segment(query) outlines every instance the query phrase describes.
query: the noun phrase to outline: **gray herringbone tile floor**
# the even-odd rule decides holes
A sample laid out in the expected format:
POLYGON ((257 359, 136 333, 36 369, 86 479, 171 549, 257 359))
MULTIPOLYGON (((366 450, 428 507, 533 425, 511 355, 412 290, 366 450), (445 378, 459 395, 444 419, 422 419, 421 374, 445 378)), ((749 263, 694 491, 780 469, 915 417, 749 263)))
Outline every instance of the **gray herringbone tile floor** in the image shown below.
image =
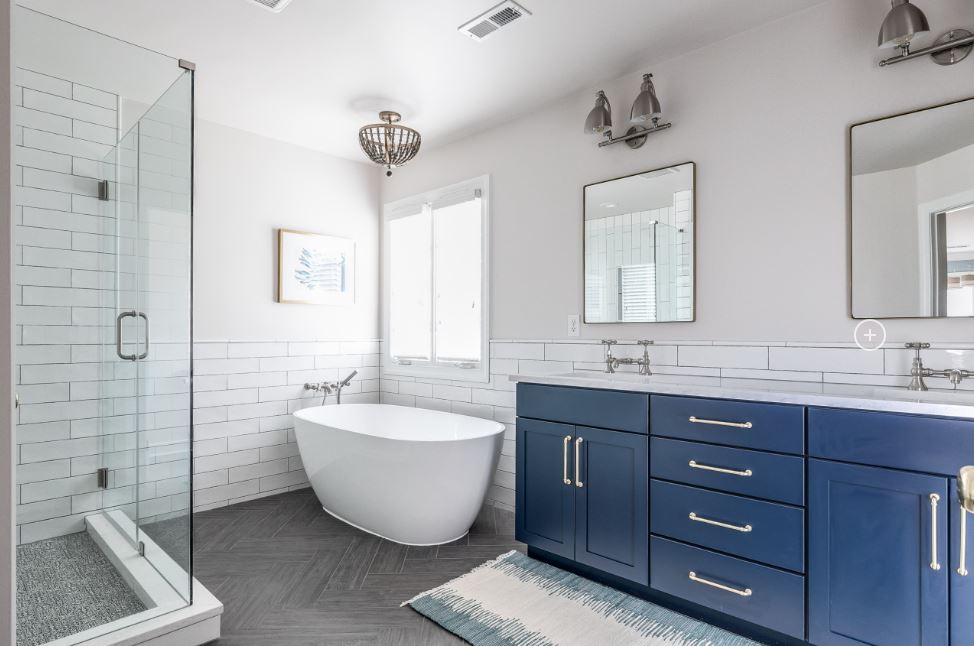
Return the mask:
POLYGON ((349 526, 324 512, 311 490, 302 490, 195 514, 194 570, 196 577, 225 604, 220 646, 443 646, 466 643, 401 604, 418 593, 441 584, 511 549, 525 549, 513 539, 513 513, 484 506, 469 535, 451 544, 434 547, 406 547, 373 536, 349 526))

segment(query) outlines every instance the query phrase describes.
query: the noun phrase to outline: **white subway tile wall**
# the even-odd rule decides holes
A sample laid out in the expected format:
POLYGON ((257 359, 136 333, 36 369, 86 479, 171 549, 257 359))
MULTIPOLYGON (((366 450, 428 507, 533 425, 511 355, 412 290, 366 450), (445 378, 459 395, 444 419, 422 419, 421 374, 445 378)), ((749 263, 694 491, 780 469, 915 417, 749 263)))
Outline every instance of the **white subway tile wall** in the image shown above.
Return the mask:
MULTIPOLYGON (((200 511, 309 486, 295 440, 292 413, 305 407, 321 405, 322 396, 304 389, 305 382, 336 381, 357 369, 358 374, 342 394, 342 403, 379 403, 379 342, 375 340, 360 341, 309 341, 305 342, 201 341, 194 344, 194 511, 200 511)), ((330 394, 325 405, 335 405, 335 397, 330 394)))
POLYGON ((188 132, 186 117, 161 105, 153 107, 108 160, 116 141, 116 95, 23 69, 16 70, 16 126, 23 135, 16 148, 15 233, 16 367, 18 407, 18 541, 24 543, 83 530, 85 515, 119 507, 144 523, 189 511, 191 497, 189 489, 189 189, 188 132), (151 356, 139 365, 115 357, 114 324, 117 310, 138 307, 153 320, 151 356), (98 200, 98 181, 100 177, 112 178, 110 202, 98 200), (97 469, 108 467, 108 488, 98 487, 97 469), (134 189, 138 180, 142 209, 137 213, 134 189), (136 295, 136 274, 142 282, 136 295))
MULTIPOLYGON (((718 383, 721 378, 809 382, 811 390, 823 383, 904 387, 909 383, 910 354, 898 343, 889 342, 884 350, 866 352, 849 343, 822 344, 745 342, 688 342, 660 342, 649 348, 653 371, 658 374, 687 376, 696 383, 718 383)), ((515 501, 515 428, 516 404, 515 385, 507 378, 512 374, 552 374, 604 370, 604 347, 595 340, 499 340, 491 341, 490 383, 471 383, 398 376, 384 367, 381 379, 381 402, 448 411, 496 420, 506 425, 502 455, 487 500, 499 507, 512 509, 515 501)), ((936 344, 924 353, 929 366, 974 369, 974 344, 936 344)), ((642 349, 632 340, 621 340, 612 350, 619 357, 641 356, 642 349)), ((942 379, 928 379, 930 389, 951 389, 950 383, 942 379)), ((974 379, 961 383, 961 389, 974 390, 974 379)), ((632 372, 637 368, 622 366, 618 370, 632 372)))

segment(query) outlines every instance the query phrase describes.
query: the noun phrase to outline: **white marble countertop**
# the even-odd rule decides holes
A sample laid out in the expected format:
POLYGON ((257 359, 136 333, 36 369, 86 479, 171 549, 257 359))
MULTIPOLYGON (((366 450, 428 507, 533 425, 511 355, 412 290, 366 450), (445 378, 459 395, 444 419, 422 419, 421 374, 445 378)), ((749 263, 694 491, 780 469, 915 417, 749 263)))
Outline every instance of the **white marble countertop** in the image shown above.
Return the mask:
POLYGON ((915 392, 902 388, 833 384, 817 382, 757 380, 730 378, 666 375, 643 376, 630 373, 581 372, 540 375, 518 374, 509 376, 511 381, 540 384, 690 396, 877 411, 974 419, 974 391, 937 391, 915 392))

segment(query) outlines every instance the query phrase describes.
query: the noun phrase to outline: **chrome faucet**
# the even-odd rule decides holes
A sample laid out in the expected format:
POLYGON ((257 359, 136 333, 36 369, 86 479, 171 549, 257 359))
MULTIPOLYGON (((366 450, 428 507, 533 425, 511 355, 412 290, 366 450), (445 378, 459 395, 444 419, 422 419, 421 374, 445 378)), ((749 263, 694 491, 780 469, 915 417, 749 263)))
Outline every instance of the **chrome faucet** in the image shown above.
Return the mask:
POLYGON ((325 382, 320 382, 316 383, 305 383, 303 388, 307 391, 319 392, 322 393, 322 406, 324 406, 328 395, 332 393, 332 384, 325 382))
POLYGON ((621 365, 635 365, 639 367, 638 374, 646 376, 651 376, 650 361, 648 347, 654 344, 654 341, 648 340, 641 340, 636 343, 643 347, 643 354, 641 358, 617 358, 612 355, 611 347, 618 342, 614 340, 602 340, 602 343, 606 345, 606 357, 605 355, 606 368, 605 372, 610 374, 615 373, 617 368, 621 365))
POLYGON ((607 374, 611 374, 615 373, 615 369, 618 365, 615 358, 612 353, 612 346, 618 343, 616 340, 604 339, 600 343, 606 346, 604 362, 605 360, 606 367, 605 371, 607 374))
POLYGON ((322 404, 324 406, 328 395, 334 393, 336 394, 336 403, 341 405, 341 393, 344 388, 348 386, 354 377, 358 374, 356 369, 354 370, 342 380, 338 382, 329 382, 307 383, 303 386, 305 390, 323 393, 322 404))
POLYGON ((925 368, 922 363, 921 350, 930 348, 930 343, 920 342, 905 343, 905 348, 915 350, 916 354, 913 359, 910 372, 911 380, 908 386, 908 390, 915 391, 927 391, 928 388, 924 380, 925 377, 935 377, 946 378, 956 388, 965 378, 974 377, 974 371, 958 369, 949 369, 937 370, 925 368))
POLYGON ((348 386, 354 377, 358 374, 357 370, 353 370, 346 378, 332 385, 333 389, 335 390, 337 399, 336 400, 337 404, 341 404, 341 395, 342 389, 348 386))

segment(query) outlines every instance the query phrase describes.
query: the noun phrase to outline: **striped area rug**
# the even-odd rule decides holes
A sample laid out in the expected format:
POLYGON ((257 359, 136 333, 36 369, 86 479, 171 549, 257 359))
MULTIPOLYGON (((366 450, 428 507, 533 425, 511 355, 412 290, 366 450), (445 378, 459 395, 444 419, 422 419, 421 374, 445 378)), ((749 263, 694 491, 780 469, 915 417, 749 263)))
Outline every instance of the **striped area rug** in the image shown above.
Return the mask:
POLYGON ((758 643, 527 557, 519 552, 512 551, 480 566, 467 574, 419 595, 404 603, 475 646, 759 646, 758 643))

